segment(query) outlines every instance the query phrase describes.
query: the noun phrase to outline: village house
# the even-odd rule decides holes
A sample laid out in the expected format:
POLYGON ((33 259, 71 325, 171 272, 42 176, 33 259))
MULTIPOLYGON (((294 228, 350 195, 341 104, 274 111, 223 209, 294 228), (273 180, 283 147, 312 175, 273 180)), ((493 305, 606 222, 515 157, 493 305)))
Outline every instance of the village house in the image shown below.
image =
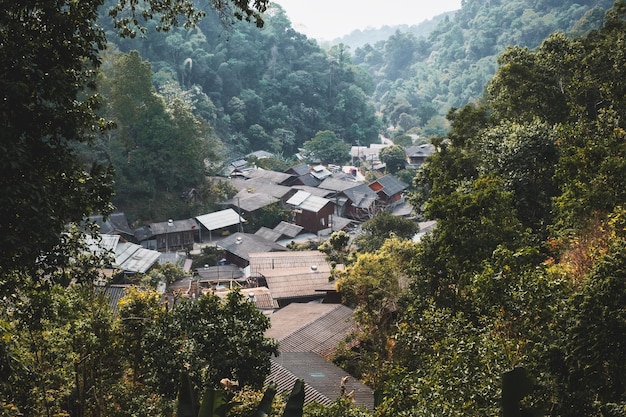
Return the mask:
POLYGON ((298 190, 286 203, 287 207, 290 207, 294 216, 294 223, 304 228, 304 230, 315 233, 318 233, 331 227, 332 216, 335 212, 335 206, 334 202, 325 198, 316 196, 304 191, 298 190))
POLYGON ((231 208, 214 212, 195 217, 195 219, 199 225, 199 240, 201 244, 205 241, 212 242, 214 237, 221 236, 225 236, 243 230, 243 224, 247 221, 231 208))
POLYGON ((188 251, 193 249, 194 237, 198 230, 198 224, 194 219, 174 220, 171 219, 165 222, 153 223, 148 226, 149 233, 144 239, 142 246, 154 249, 160 252, 166 252, 182 250, 188 251))
POLYGON ((249 254, 250 266, 250 278, 256 281, 261 286, 266 286, 270 291, 273 297, 281 307, 295 301, 301 301, 322 300, 326 294, 323 290, 329 282, 331 267, 327 261, 324 253, 317 251, 297 251, 295 252, 275 252, 269 253, 258 252, 249 254))
POLYGON ((217 247, 221 248, 224 252, 224 258, 229 263, 234 264, 243 269, 247 269, 246 276, 250 276, 249 270, 250 258, 250 253, 263 252, 268 252, 287 251, 286 248, 272 241, 256 235, 238 232, 222 239, 217 243, 217 247))
POLYGON ((409 186, 392 175, 386 175, 368 184, 369 188, 376 192, 378 197, 377 206, 384 210, 389 210, 398 205, 404 202, 404 193, 409 186))
POLYGON ((277 358, 272 359, 270 375, 265 380, 277 382, 279 391, 289 391, 297 378, 305 379, 305 404, 313 401, 328 405, 341 396, 351 397, 355 405, 372 410, 374 406, 373 391, 330 361, 339 344, 352 332, 356 330, 351 309, 340 304, 304 303, 292 303, 270 315, 271 328, 266 331, 265 336, 277 340, 280 354, 277 358))

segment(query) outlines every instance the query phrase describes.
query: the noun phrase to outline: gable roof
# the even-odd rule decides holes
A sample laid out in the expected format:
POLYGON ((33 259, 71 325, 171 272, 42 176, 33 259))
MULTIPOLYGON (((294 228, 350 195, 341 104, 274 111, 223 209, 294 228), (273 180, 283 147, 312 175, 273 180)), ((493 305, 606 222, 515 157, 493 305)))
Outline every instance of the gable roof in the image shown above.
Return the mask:
MULTIPOLYGON (((265 336, 276 339, 279 344, 280 355, 272 361, 270 374, 265 382, 274 381, 279 385, 279 391, 289 391, 297 378, 305 379, 305 401, 316 401, 324 404, 341 396, 341 379, 350 375, 333 364, 325 360, 337 346, 355 327, 352 320, 353 310, 340 304, 302 303, 292 303, 270 315, 271 327, 265 332, 265 336)), ((354 391, 354 402, 358 405, 373 409, 373 391, 353 378, 349 378, 345 385, 347 393, 354 391)))
POLYGON ((319 187, 328 190, 337 192, 345 190, 353 187, 361 183, 352 176, 350 175, 340 175, 334 174, 334 175, 323 180, 319 187))
POLYGON ((260 236, 264 238, 272 241, 275 242, 281 238, 281 233, 272 229, 263 226, 258 230, 255 233, 255 235, 260 236))
POLYGON ((250 172, 248 176, 252 180, 260 180, 271 183, 276 184, 282 184, 290 179, 292 176, 286 173, 269 170, 257 169, 250 172))
POLYGON ((383 188, 379 191, 390 197, 401 193, 408 188, 407 184, 401 181, 394 176, 390 174, 377 179, 370 184, 370 189, 372 184, 378 184, 383 188))
POLYGON ((128 242, 119 242, 115 249, 115 262, 118 268, 126 272, 135 273, 145 273, 157 262, 161 254, 157 251, 144 248, 142 246, 128 242))
POLYGON ((281 234, 281 236, 285 236, 289 238, 293 238, 302 232, 303 227, 295 224, 284 222, 286 221, 281 221, 273 230, 281 234))
POLYGON ((316 401, 329 406, 334 399, 341 397, 341 380, 347 377, 345 388, 346 393, 354 392, 354 403, 358 406, 362 406, 372 410, 374 405, 373 391, 337 366, 327 361, 320 356, 312 352, 285 352, 272 359, 270 374, 265 381, 276 381, 279 392, 290 392, 297 378, 305 379, 305 403, 316 401))
POLYGON ((270 316, 271 328, 266 331, 266 337, 276 338, 279 342, 279 348, 281 352, 301 352, 310 351, 324 356, 329 357, 341 341, 356 328, 352 319, 353 310, 341 304, 303 303, 292 303, 277 311, 270 316))
POLYGON ((371 207, 373 203, 377 200, 377 195, 368 185, 364 184, 360 184, 353 187, 342 191, 342 194, 346 196, 351 202, 354 207, 367 209, 371 207))
POLYGON ((195 219, 207 229, 212 231, 231 226, 239 224, 241 220, 241 222, 246 222, 246 220, 240 217, 238 213, 231 208, 202 215, 195 217, 195 219))
POLYGON ((126 218, 125 213, 117 212, 118 213, 113 213, 106 217, 99 215, 90 216, 88 220, 93 222, 97 224, 99 228, 100 234, 124 234, 133 235, 133 232, 130 227, 126 218))
POLYGON ((244 260, 249 260, 250 253, 261 252, 286 251, 286 248, 260 236, 259 236, 239 232, 226 237, 218 242, 217 245, 221 248, 231 253, 244 260))
POLYGON ((313 195, 305 191, 299 190, 292 197, 288 199, 286 203, 302 210, 313 212, 318 212, 328 204, 333 202, 325 198, 313 195))
POLYGON ((310 170, 309 166, 306 164, 301 164, 294 166, 285 171, 286 173, 298 176, 300 176, 308 173, 310 170))
POLYGON ((408 158, 425 157, 432 155, 435 151, 435 146, 429 143, 424 143, 426 144, 416 145, 411 146, 404 148, 408 158))

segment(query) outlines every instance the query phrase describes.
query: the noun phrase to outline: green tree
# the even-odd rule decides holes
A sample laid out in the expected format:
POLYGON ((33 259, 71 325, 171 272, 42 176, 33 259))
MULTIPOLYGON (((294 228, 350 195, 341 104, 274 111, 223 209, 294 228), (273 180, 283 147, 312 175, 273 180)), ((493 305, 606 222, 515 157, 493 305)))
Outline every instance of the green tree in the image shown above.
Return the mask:
POLYGON ((334 132, 330 131, 320 131, 310 140, 303 144, 308 159, 313 162, 316 161, 326 164, 332 163, 340 165, 350 160, 350 147, 344 142, 336 136, 334 132))
POLYGON ((382 212, 362 224, 362 233, 355 239, 354 244, 358 247, 360 252, 373 252, 380 248, 387 239, 394 237, 401 239, 412 239, 415 234, 419 231, 419 226, 416 221, 402 217, 395 216, 387 212, 382 212))
POLYGON ((149 374, 146 381, 165 397, 173 399, 176 393, 181 370, 188 370, 192 383, 200 392, 207 387, 219 387, 219 381, 223 378, 238 380, 240 384, 260 388, 269 370, 271 356, 277 353, 276 341, 264 338, 264 333, 269 326, 269 320, 238 292, 233 290, 224 301, 214 295, 201 296, 197 301, 183 300, 174 307, 171 312, 157 317, 144 338, 142 346, 146 356, 146 363, 149 374))
POLYGON ((407 162, 406 159, 406 151, 401 146, 396 145, 392 146, 386 147, 379 152, 379 157, 382 162, 386 164, 386 173, 394 174, 401 170, 405 168, 407 162))
POLYGON ((79 222, 93 212, 107 212, 112 194, 112 173, 107 164, 81 165, 73 146, 77 142, 89 142, 107 124, 95 114, 100 102, 94 92, 95 84, 94 71, 100 63, 99 53, 105 46, 104 34, 95 22, 100 1, 88 1, 77 5, 67 0, 48 5, 3 1, 0 19, 0 92, 0 121, 4 127, 0 135, 1 172, 0 179, 0 242, 4 249, 0 257, 0 292, 10 294, 14 285, 18 285, 20 280, 8 282, 9 270, 29 270, 52 265, 55 256, 47 256, 51 251, 62 252, 64 244, 62 233, 67 222, 79 222), (46 258, 45 266, 39 263, 46 258))

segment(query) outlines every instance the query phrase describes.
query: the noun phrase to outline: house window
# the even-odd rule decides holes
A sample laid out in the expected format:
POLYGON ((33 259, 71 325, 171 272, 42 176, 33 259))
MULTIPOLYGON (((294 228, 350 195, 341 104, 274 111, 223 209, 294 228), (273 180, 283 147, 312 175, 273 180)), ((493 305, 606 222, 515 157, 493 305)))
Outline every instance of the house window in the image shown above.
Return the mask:
POLYGON ((322 226, 325 226, 325 218, 321 218, 323 219, 320 219, 320 222, 322 226))

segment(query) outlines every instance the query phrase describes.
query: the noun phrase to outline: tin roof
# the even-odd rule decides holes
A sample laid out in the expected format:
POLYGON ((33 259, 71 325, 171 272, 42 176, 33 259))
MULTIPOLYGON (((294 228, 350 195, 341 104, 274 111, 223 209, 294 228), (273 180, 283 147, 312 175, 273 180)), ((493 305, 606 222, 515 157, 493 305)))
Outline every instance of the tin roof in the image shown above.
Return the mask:
POLYGON ((224 238, 217 243, 218 246, 244 260, 249 260, 250 253, 263 252, 286 251, 286 248, 260 236, 238 232, 224 238))
POLYGON ((198 216, 195 219, 206 228, 210 231, 228 227, 239 224, 241 220, 241 222, 246 222, 246 220, 240 217, 238 213, 232 209, 227 209, 198 216))
POLYGON ((194 230, 198 227, 196 221, 193 219, 186 219, 182 220, 177 220, 155 223, 150 224, 150 229, 154 235, 161 235, 169 233, 173 233, 190 231, 194 230))
POLYGON ((322 357, 312 352, 283 352, 276 358, 271 359, 272 364, 270 374, 265 380, 277 382, 279 392, 290 392, 297 377, 305 380, 305 403, 313 401, 328 405, 337 398, 341 397, 341 382, 345 379, 345 393, 353 392, 355 405, 373 409, 374 403, 373 391, 337 366, 327 361, 322 357))
POLYGON ((281 221, 274 229, 274 231, 279 232, 283 236, 287 237, 292 238, 298 235, 303 229, 303 227, 295 224, 284 222, 286 221, 281 221))
POLYGON ((312 212, 318 212, 327 205, 333 202, 328 199, 321 197, 313 195, 305 191, 298 190, 292 197, 288 199, 286 203, 300 209, 312 212))
POLYGON ((143 273, 147 272, 157 261, 159 258, 160 252, 144 248, 142 246, 131 243, 121 242, 117 244, 115 251, 115 262, 119 268, 126 272, 143 273))

